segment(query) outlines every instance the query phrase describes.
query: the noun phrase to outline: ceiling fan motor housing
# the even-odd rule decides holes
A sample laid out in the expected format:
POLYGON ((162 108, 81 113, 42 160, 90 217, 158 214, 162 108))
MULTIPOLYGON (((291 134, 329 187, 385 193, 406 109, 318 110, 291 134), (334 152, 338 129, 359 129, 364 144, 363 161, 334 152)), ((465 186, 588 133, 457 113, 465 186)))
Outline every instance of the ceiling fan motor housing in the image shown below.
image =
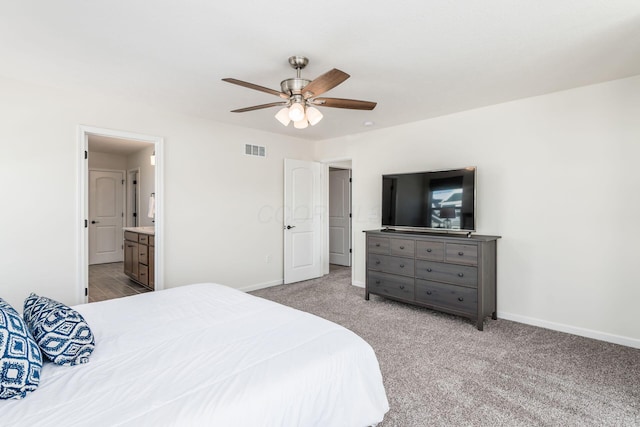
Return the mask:
POLYGON ((289 95, 301 94, 304 87, 308 85, 311 81, 306 79, 298 78, 289 78, 291 79, 286 79, 281 82, 281 91, 289 95))
POLYGON ((301 94, 303 88, 309 84, 311 80, 301 78, 301 70, 306 67, 309 62, 308 58, 303 56, 295 55, 288 58, 288 62, 292 68, 296 69, 297 73, 295 78, 286 79, 281 82, 281 88, 282 92, 291 96, 301 94))

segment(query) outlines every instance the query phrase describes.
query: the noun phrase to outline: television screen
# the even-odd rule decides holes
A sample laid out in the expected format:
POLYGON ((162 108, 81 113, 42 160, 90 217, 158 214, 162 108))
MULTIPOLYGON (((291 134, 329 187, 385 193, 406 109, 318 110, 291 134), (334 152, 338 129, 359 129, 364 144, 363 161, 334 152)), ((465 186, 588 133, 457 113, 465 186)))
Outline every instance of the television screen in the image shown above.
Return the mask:
POLYGON ((406 227, 445 230, 475 231, 475 166, 461 169, 412 173, 392 174, 383 175, 382 190, 382 225, 386 227, 406 227))

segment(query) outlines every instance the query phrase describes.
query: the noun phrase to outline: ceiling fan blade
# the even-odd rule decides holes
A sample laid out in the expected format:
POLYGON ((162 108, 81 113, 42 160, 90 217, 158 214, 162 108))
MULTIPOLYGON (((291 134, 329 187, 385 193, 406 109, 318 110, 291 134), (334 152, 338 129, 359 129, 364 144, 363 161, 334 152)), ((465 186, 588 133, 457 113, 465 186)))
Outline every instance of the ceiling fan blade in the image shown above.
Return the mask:
POLYGON ((271 107, 278 106, 283 106, 287 105, 287 102, 275 102, 273 103, 265 104, 249 107, 233 110, 230 112, 238 113, 252 111, 271 107))
POLYGON ((350 77, 350 75, 335 68, 318 77, 305 86, 301 91, 305 99, 311 98, 322 94, 335 87, 343 82, 350 77))
POLYGON ((314 104, 319 105, 324 107, 341 108, 349 109, 366 110, 372 110, 376 107, 377 103, 373 102, 357 100, 350 99, 332 98, 315 98, 313 101, 314 104))
POLYGON ((282 92, 261 86, 252 83, 246 82, 232 78, 223 78, 222 80, 226 82, 238 85, 244 87, 264 92, 278 96, 285 99, 289 99, 289 95, 282 92))

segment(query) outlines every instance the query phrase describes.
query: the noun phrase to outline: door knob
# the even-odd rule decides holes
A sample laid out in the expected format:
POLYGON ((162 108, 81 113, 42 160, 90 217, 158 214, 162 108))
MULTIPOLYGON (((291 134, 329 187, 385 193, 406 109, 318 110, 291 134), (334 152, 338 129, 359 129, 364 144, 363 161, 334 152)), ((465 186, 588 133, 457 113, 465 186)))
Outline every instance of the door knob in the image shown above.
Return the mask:
POLYGON ((94 224, 99 223, 99 221, 92 220, 91 223, 94 224))
POLYGON ((295 226, 288 225, 284 228, 289 229, 295 228, 295 226))

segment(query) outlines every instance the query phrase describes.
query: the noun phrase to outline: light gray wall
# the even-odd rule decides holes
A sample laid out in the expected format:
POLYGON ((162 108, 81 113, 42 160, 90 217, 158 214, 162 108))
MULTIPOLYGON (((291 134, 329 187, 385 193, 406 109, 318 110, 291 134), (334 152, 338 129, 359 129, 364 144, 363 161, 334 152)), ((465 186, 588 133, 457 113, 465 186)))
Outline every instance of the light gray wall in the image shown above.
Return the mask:
POLYGON ((19 308, 29 292, 38 292, 70 304, 77 303, 78 262, 77 183, 77 125, 83 124, 165 137, 165 287, 211 280, 239 288, 275 284, 282 280, 282 223, 276 218, 260 217, 265 207, 275 210, 282 204, 283 158, 353 159, 354 253, 356 284, 364 284, 363 230, 380 227, 380 175, 388 173, 478 165, 478 233, 503 235, 498 245, 498 311, 502 317, 640 347, 640 315, 635 304, 640 298, 636 268, 640 230, 635 225, 640 206, 637 160, 640 156, 640 76, 528 99, 314 144, 305 141, 175 114, 129 100, 99 97, 87 92, 73 93, 0 78, 0 116, 6 119, 0 127, 0 181, 21 184, 0 186, 3 203, 20 208, 0 210, 3 237, 0 241, 0 295, 19 308), (245 142, 268 145, 267 159, 243 156, 245 142), (612 217, 611 201, 622 202, 612 217), (47 221, 42 221, 42 210, 47 210, 47 221))
POLYGON ((0 296, 21 310, 23 299, 32 291, 71 304, 79 303, 79 233, 85 232, 78 220, 78 184, 80 147, 77 140, 78 124, 164 137, 165 260, 163 260, 165 288, 207 281, 243 288, 281 283, 283 245, 281 220, 259 216, 266 206, 276 209, 283 203, 283 158, 288 157, 311 160, 314 145, 300 139, 232 126, 163 111, 157 107, 83 91, 72 92, 0 78, 0 117, 4 118, 0 131, 0 180, 20 185, 0 185, 0 195, 4 205, 15 208, 0 210, 1 237, 0 243, 0 296), (267 145, 267 158, 244 156, 244 143, 267 145))
POLYGON ((361 230, 380 228, 381 174, 477 166, 477 233, 502 235, 498 245, 498 312, 501 317, 640 347, 640 311, 637 306, 640 296, 638 269, 640 230, 638 226, 640 176, 637 165, 640 153, 640 76, 512 102, 391 128, 316 143, 316 159, 349 158, 353 159, 354 255, 356 284, 363 285, 365 278, 364 236, 361 230))
POLYGON ((127 169, 127 157, 123 155, 114 154, 110 153, 105 153, 93 151, 89 150, 88 162, 89 168, 104 169, 119 170, 123 170, 123 171, 127 169))
POLYGON ((149 147, 141 150, 127 157, 126 170, 139 169, 140 173, 138 179, 138 186, 140 193, 139 201, 140 205, 138 220, 138 226, 154 226, 154 220, 148 216, 149 210, 149 200, 152 193, 155 193, 155 166, 151 165, 150 158, 154 151, 154 146, 150 145, 149 147))

